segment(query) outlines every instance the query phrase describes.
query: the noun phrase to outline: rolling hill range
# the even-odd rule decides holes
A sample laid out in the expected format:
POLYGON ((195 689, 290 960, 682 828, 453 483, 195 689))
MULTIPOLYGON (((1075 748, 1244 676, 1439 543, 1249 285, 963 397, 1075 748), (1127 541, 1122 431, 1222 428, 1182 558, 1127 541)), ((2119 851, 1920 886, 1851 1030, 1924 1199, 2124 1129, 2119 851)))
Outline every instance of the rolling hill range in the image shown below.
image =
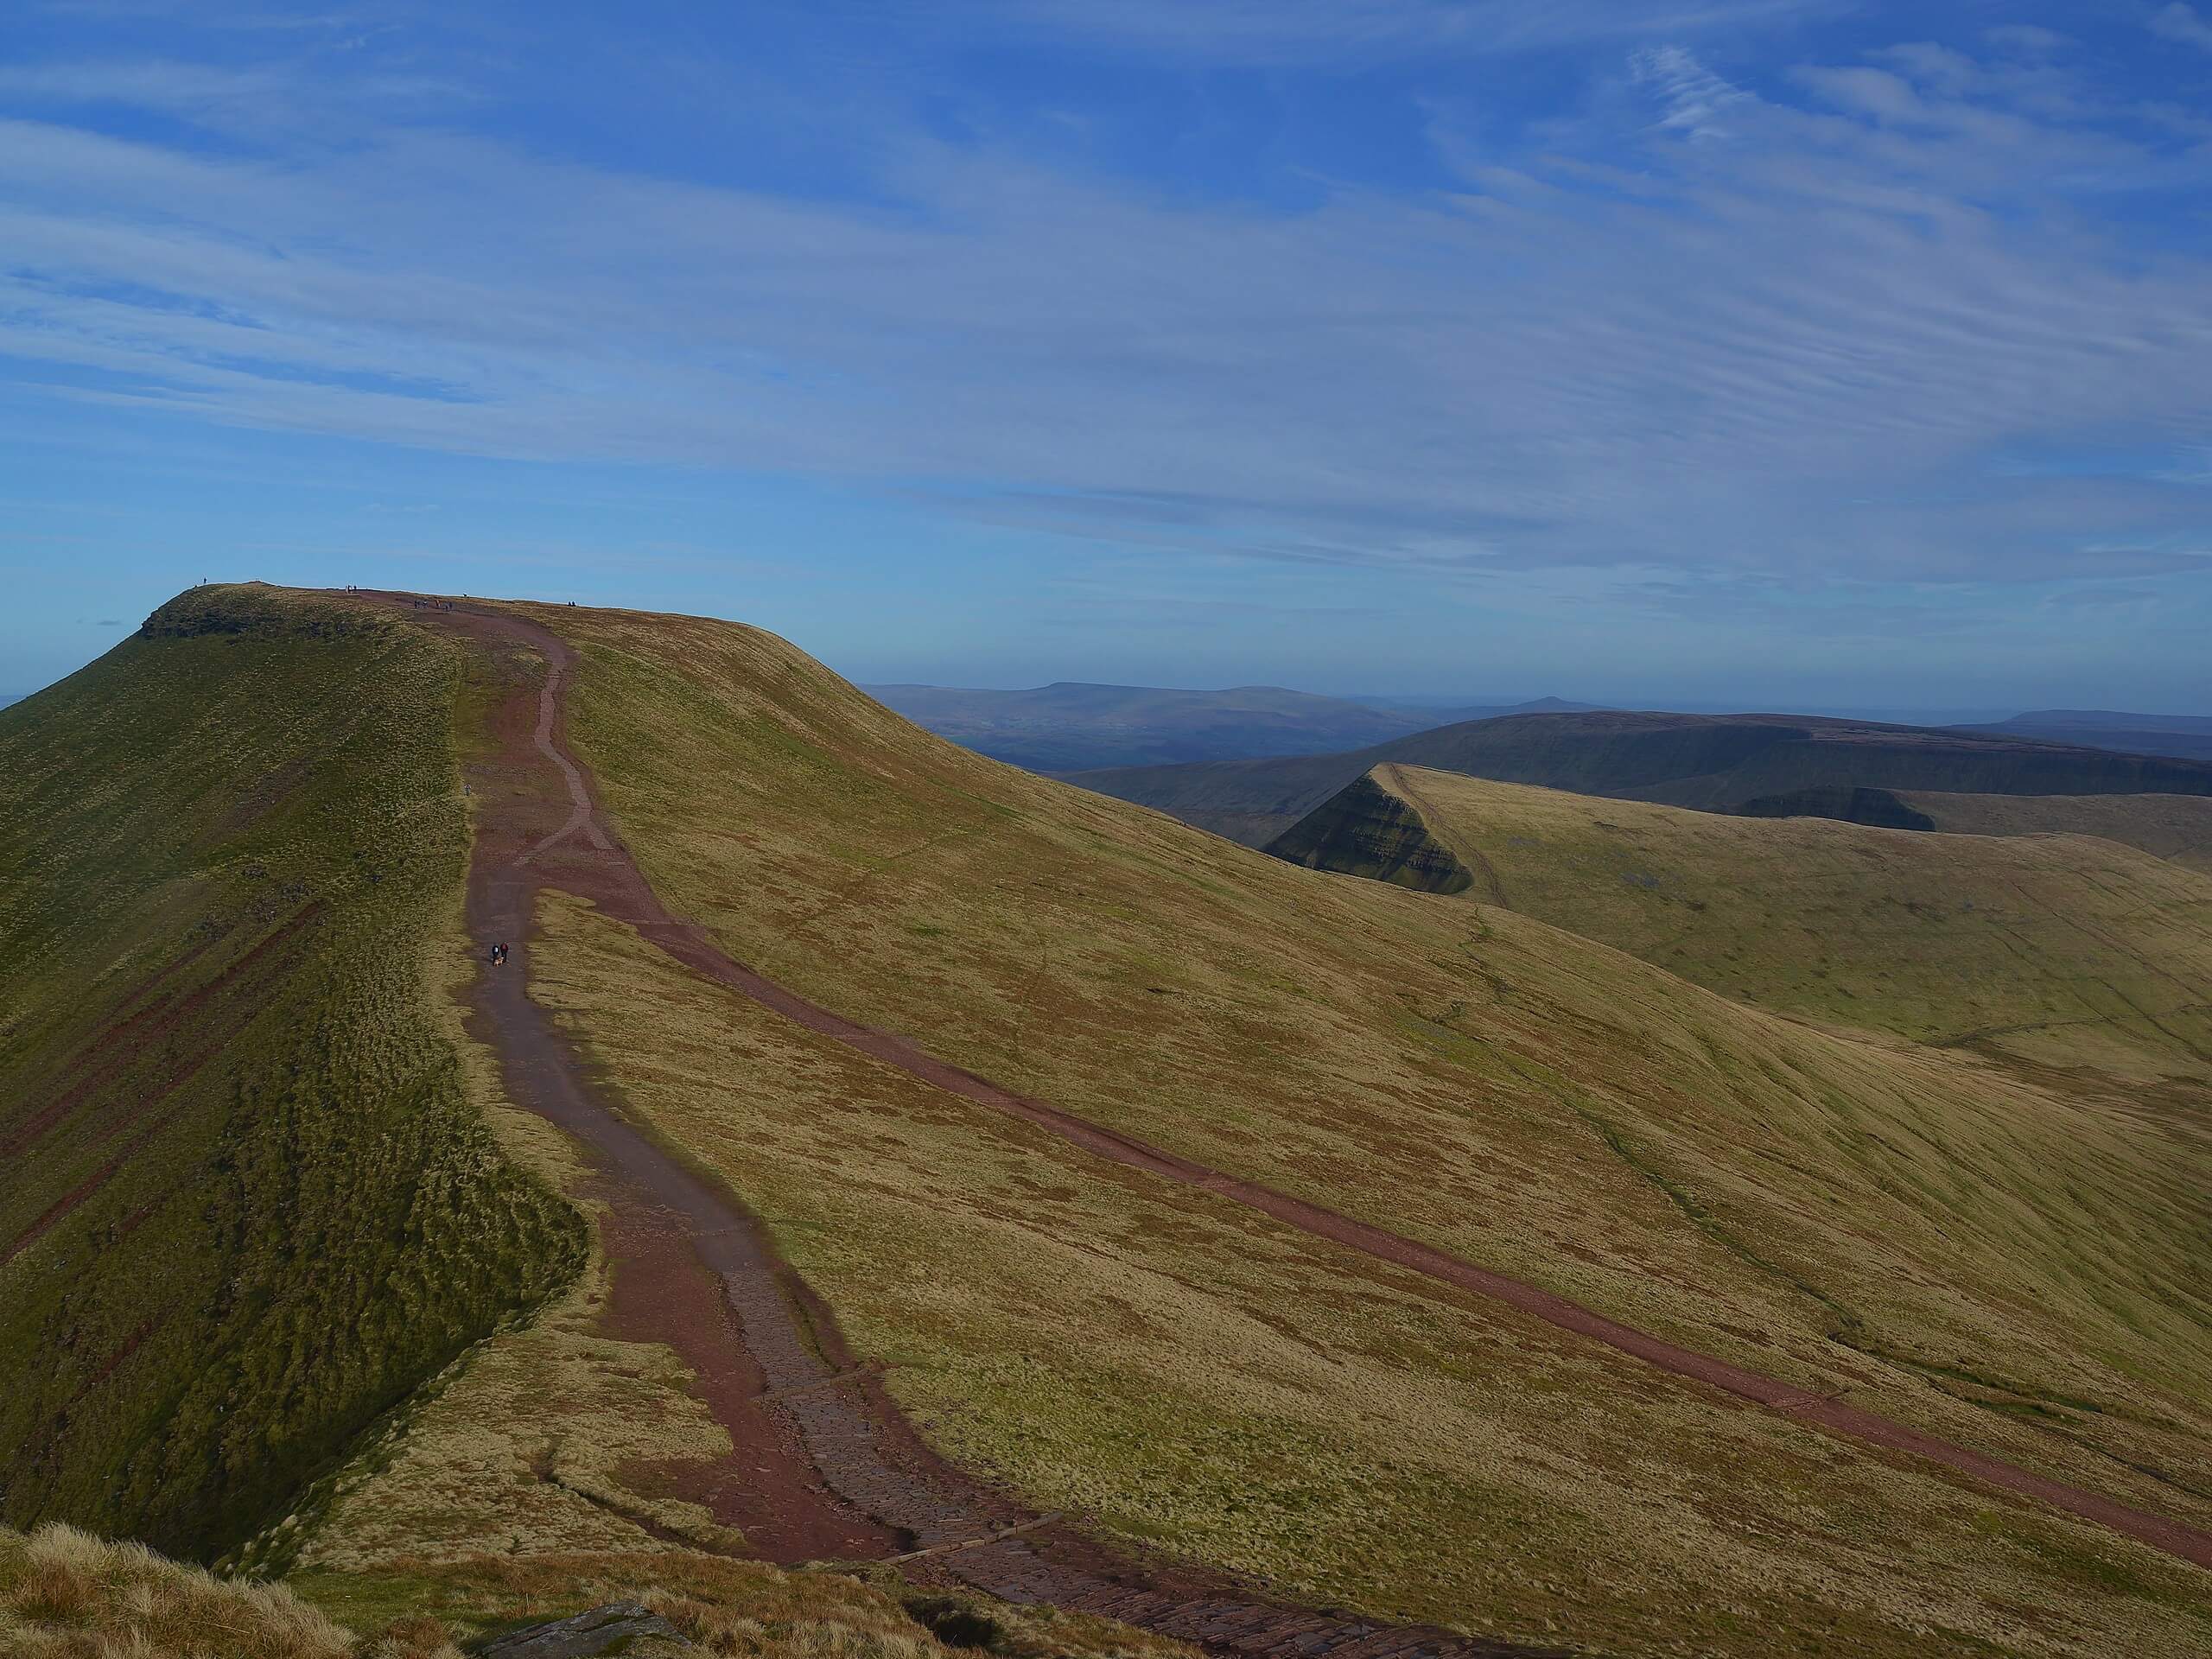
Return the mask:
MULTIPOLYGON (((444 1229, 539 1214, 497 1235, 527 1322, 449 1321, 457 1343, 413 1357, 425 1383, 329 1458, 268 1471, 270 1525, 238 1548, 327 1607, 422 1607, 475 1618, 524 1584, 701 1583, 751 1562, 898 1558, 926 1585, 1078 1610, 982 1615, 1001 1653, 1129 1652, 1182 1635, 1219 1652, 1988 1655, 2196 1654, 2212 1635, 2212 1345, 2202 1124, 2040 1071, 1742 1005, 1656 964, 1514 910, 1296 868, 1142 810, 971 754, 901 720, 779 639, 733 624, 620 612, 208 588, 166 608, 147 636, 0 721, 25 761, 5 830, 38 861, 5 912, 38 1019, 9 1029, 9 1127, 46 1112, 61 1068, 137 1007, 137 927, 175 957, 242 828, 221 802, 280 798, 256 858, 361 919, 316 977, 227 982, 269 1024, 271 1070, 243 1042, 206 1064, 230 1147, 276 1122, 295 1177, 163 1238, 177 1271, 222 1281, 239 1256, 366 1265, 330 1315, 389 1340, 379 1309, 449 1295, 444 1229), (387 1101, 401 1122, 475 1139, 399 1147, 370 1132, 387 1101), (382 1022, 357 1026, 347 974, 380 975, 382 1022), (450 1067, 446 1093, 410 1094, 406 1054, 450 1067), (505 969, 467 957, 488 937, 516 943, 505 969)), ((0 1167, 0 1196, 45 1224, 0 1270, 0 1294, 66 1304, 134 1212, 63 1208, 100 1150, 0 1167)), ((118 1279, 96 1345, 54 1315, 0 1351, 0 1398, 62 1363, 72 1421, 131 1377, 138 1306, 118 1279)), ((227 1391, 230 1421, 158 1430, 248 1467, 290 1395, 227 1391)), ((231 1368, 235 1323, 201 1362, 223 1377, 358 1370, 342 1338, 302 1315, 283 1364, 231 1368)), ((104 1503, 103 1435, 86 1428, 63 1484, 22 1487, 17 1524, 104 1503)), ((220 1195, 231 1163, 165 1168, 220 1195)), ((234 1304, 180 1279, 177 1308, 234 1304)))
POLYGON ((1382 708, 1271 686, 1209 691, 1068 683, 1022 690, 969 690, 918 685, 875 685, 861 688, 887 707, 938 734, 995 759, 1044 772, 1261 756, 1295 755, 1374 743, 1443 722, 1543 709, 1583 707, 1545 698, 1535 703, 1444 710, 1382 708))
POLYGON ((2111 711, 2054 709, 2026 713, 1998 723, 1958 728, 2112 749, 2122 752, 2212 760, 2212 717, 2143 715, 2111 711))
POLYGON ((1294 758, 1090 771, 1071 777, 1084 786, 1162 811, 1247 845, 1263 846, 1373 766, 1392 762, 1599 796, 1644 800, 1715 811, 1834 816, 1852 810, 1851 791, 2037 796, 2114 795, 2143 792, 2212 796, 2212 763, 2121 754, 2089 747, 1952 728, 1921 728, 1805 716, 1602 712, 1517 716, 1451 725, 1351 752, 1294 758))
POLYGON ((1973 1046, 2040 1065, 2103 1071, 2133 1099, 2160 1080, 2212 1084, 2212 879, 2134 849, 2077 834, 2007 837, 1907 833, 1811 818, 1749 819, 1586 796, 1388 765, 1353 784, 1278 840, 1268 850, 1306 867, 1364 874, 1503 906, 1617 947, 1736 1000, 1942 1046, 1973 1046))

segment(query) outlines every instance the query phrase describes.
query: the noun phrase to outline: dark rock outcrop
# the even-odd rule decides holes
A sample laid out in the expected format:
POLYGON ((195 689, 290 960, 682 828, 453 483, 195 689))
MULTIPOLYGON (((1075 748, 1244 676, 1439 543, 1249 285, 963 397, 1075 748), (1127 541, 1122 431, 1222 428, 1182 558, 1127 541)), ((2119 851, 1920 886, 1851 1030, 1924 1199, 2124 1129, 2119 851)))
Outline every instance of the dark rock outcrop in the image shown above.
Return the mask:
POLYGON ((537 1624, 502 1635, 475 1650, 480 1659, 591 1659, 595 1655, 624 1654, 644 1659, 652 1655, 675 1654, 692 1648, 671 1624, 635 1602, 617 1602, 594 1608, 567 1618, 537 1624))

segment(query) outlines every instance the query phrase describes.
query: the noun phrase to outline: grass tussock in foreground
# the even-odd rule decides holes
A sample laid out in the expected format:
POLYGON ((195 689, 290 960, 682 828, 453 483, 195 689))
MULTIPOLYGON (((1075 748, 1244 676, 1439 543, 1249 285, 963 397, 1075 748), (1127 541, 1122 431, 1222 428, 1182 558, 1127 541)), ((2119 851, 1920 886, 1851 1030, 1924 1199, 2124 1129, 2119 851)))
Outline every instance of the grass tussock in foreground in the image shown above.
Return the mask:
MULTIPOLYGON (((105 1542, 70 1528, 51 1524, 29 1535, 0 1529, 0 1651, 12 1659, 350 1659, 365 1650, 350 1633, 283 1586, 226 1583, 199 1569, 168 1561, 135 1544, 105 1542)), ((406 1650, 391 1646, 379 1654, 397 1659, 406 1650)))
POLYGON ((647 1640, 622 1649, 636 1658, 690 1652, 741 1659, 944 1659, 953 1649, 987 1659, 1192 1659, 1189 1647, 1103 1620, 1041 1608, 1018 1609, 830 1573, 798 1572, 682 1551, 494 1557, 369 1575, 310 1571, 292 1586, 228 1582, 130 1543, 109 1542, 54 1524, 28 1535, 0 1528, 0 1654, 10 1659, 461 1659, 460 1643, 616 1601, 639 1602, 670 1622, 692 1646, 647 1640))

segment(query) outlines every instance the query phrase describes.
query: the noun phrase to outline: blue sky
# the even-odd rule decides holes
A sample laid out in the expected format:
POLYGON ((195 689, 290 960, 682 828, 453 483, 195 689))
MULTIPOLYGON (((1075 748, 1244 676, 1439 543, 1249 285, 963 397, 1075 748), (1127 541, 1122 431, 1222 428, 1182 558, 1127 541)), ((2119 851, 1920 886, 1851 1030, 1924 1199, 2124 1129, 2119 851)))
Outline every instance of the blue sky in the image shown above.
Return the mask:
POLYGON ((1058 678, 1808 706, 2212 708, 2212 4, 1855 5, 1814 0, 912 0, 905 3, 186 4, 15 1, 0 47, 0 692, 29 689, 98 654, 165 595, 200 577, 397 585, 707 612, 772 626, 855 677, 1015 685, 1058 678))

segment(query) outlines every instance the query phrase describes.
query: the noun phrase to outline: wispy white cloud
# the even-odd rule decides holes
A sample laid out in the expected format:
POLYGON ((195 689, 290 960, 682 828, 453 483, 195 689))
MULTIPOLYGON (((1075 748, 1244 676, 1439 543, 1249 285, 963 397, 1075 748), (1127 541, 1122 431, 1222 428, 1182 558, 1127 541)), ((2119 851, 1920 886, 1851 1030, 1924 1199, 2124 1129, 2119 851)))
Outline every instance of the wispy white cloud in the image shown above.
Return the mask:
POLYGON ((1699 140, 1727 137, 1725 115, 1731 106, 1755 102, 1751 96, 1710 71, 1687 49, 1678 45, 1666 45, 1637 51, 1630 60, 1637 79, 1651 85, 1659 92, 1666 110, 1659 124, 1699 140))
POLYGON ((2051 54, 2074 44, 2071 37, 2047 27, 2024 23, 1995 25, 1985 30, 1982 37, 1993 45, 2005 52, 2037 55, 2051 54))
POLYGON ((2212 25, 2190 5, 2174 0, 2150 17, 2149 25, 2152 31, 2163 38, 2212 52, 2212 25))
POLYGON ((105 104, 166 111, 194 111, 218 105, 266 98, 289 89, 290 79, 276 70, 236 68, 153 59, 0 64, 0 98, 21 104, 105 104))
POLYGON ((1512 0, 1128 0, 1106 6, 1079 0, 1010 0, 992 7, 1001 26, 1016 30, 1049 29, 1150 49, 1247 60, 1294 60, 1324 55, 1444 52, 1474 56, 1584 44, 1675 38, 1702 31, 1771 25, 1841 10, 1838 0, 1555 0, 1535 6, 1512 0))
MULTIPOLYGON (((2190 166, 2088 108, 2088 92, 1924 44, 1736 85, 1678 41, 1608 49, 1627 105, 1604 106, 1583 146, 1467 152, 1462 189, 1327 186, 1297 210, 1211 204, 901 128, 883 136, 866 205, 619 171, 427 124, 353 122, 344 143, 227 145, 219 153, 89 131, 56 113, 0 124, 0 349, 52 399, 485 455, 667 462, 838 477, 888 492, 930 479, 947 512, 1168 553, 1474 581, 1543 566, 1632 585, 1662 572, 1719 583, 2039 582, 2198 572, 2208 494, 2173 474, 2020 476, 2001 457, 2128 429, 2177 449, 2209 442, 2202 388, 2212 380, 2212 268, 2192 251, 2139 245, 2098 216, 2092 194, 2190 166)), ((137 62, 12 70, 0 97, 135 96, 159 109, 237 89, 137 62)), ((1376 6, 1349 15, 1435 28, 1483 8, 1376 6)), ((1321 10, 1292 6, 1276 27, 1322 29, 1321 10)), ((1592 28, 1624 8, 1568 9, 1592 28)))

